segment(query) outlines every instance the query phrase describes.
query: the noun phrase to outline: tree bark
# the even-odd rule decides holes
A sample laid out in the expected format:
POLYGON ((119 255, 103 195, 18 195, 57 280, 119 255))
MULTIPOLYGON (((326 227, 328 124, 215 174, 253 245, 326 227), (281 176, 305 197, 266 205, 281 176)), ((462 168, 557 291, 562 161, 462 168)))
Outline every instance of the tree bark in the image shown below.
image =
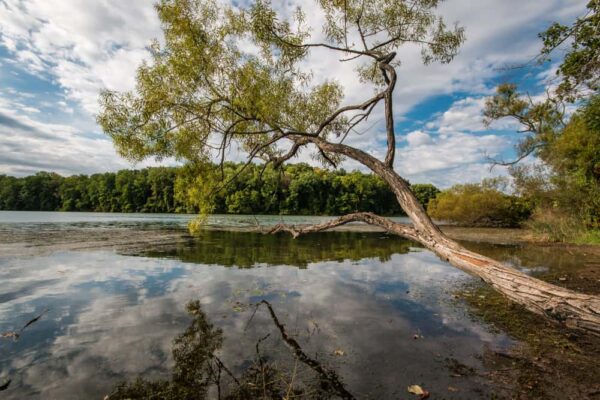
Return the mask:
MULTIPOLYGON (((326 230, 351 222, 360 221, 381 227, 390 233, 405 237, 421 244, 454 266, 469 274, 480 278, 506 297, 530 311, 545 316, 551 320, 567 327, 584 331, 600 336, 600 297, 576 292, 537 279, 492 259, 470 251, 446 236, 431 220, 412 192, 408 183, 403 179, 389 166, 365 152, 346 145, 328 142, 318 137, 312 137, 308 140, 324 151, 347 156, 361 163, 369 168, 389 185, 401 206, 413 223, 409 225, 396 223, 388 219, 369 213, 360 213, 350 214, 322 224, 301 227, 278 225, 271 229, 270 233, 281 232, 289 232, 295 237, 302 234, 326 230)), ((306 140, 305 135, 297 139, 306 140)))

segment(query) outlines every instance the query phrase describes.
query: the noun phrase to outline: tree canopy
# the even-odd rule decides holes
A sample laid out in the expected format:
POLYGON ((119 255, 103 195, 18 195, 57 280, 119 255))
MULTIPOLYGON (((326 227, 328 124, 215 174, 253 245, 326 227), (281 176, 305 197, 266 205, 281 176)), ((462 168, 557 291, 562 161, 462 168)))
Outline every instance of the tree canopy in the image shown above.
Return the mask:
MULTIPOLYGON (((119 152, 128 159, 139 160, 148 157, 172 157, 202 166, 206 170, 208 160, 224 161, 231 149, 244 152, 249 160, 257 158, 277 166, 297 155, 299 150, 320 139, 336 138, 341 143, 383 101, 390 105, 396 77, 394 67, 399 64, 395 50, 403 44, 412 43, 421 46, 423 61, 427 63, 435 61, 450 62, 465 37, 461 27, 450 28, 434 13, 439 1, 435 0, 317 1, 325 17, 322 35, 314 35, 302 9, 297 9, 289 19, 279 14, 269 1, 257 0, 246 8, 224 6, 213 0, 162 0, 156 6, 164 34, 164 43, 155 40, 151 48, 151 60, 139 66, 136 89, 131 92, 104 91, 100 97, 101 109, 98 121, 106 133, 112 137, 119 152), (328 49, 338 58, 348 58, 355 64, 358 78, 376 88, 376 94, 362 104, 342 106, 344 91, 333 70, 330 76, 317 79, 302 64, 314 48, 328 49), (314 36, 322 36, 321 41, 311 42, 314 36)), ((395 148, 392 109, 387 114, 388 165, 392 165, 395 148)), ((315 158, 328 165, 337 165, 343 154, 326 150, 321 145, 315 153, 315 158)))

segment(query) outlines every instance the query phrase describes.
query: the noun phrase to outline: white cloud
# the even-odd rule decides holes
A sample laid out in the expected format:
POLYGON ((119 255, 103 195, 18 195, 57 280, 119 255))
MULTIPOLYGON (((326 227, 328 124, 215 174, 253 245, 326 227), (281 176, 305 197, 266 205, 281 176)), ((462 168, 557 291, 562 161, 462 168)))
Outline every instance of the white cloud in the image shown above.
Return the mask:
POLYGON ((152 39, 160 34, 159 24, 151 2, 140 1, 132 2, 113 1, 95 2, 27 0, 29 1, 8 0, 0 3, 0 42, 13 52, 20 65, 33 73, 49 75, 63 87, 71 99, 79 101, 88 114, 97 111, 97 96, 100 89, 105 88, 123 90, 132 88, 135 71, 145 53, 144 49, 152 39))
POLYGON ((496 135, 489 135, 477 136, 460 132, 455 132, 450 135, 446 134, 428 134, 418 130, 407 135, 407 145, 398 149, 395 167, 398 173, 416 182, 430 181, 443 187, 450 183, 478 180, 487 175, 485 156, 486 152, 491 156, 495 156, 508 146, 507 140, 496 135))
MULTIPOLYGON (((132 164, 116 156, 112 142, 106 137, 90 137, 83 135, 73 126, 62 124, 41 122, 13 109, 14 103, 9 103, 4 99, 0 97, 0 171, 14 175, 29 175, 41 170, 53 171, 67 175, 128 168, 132 168, 132 164)), ((152 161, 141 163, 139 166, 154 165, 152 161)), ((27 107, 23 107, 21 111, 26 111, 27 107)))
POLYGON ((413 131, 406 135, 406 139, 410 147, 416 147, 424 145, 428 145, 432 143, 432 139, 431 138, 427 133, 420 131, 413 131))

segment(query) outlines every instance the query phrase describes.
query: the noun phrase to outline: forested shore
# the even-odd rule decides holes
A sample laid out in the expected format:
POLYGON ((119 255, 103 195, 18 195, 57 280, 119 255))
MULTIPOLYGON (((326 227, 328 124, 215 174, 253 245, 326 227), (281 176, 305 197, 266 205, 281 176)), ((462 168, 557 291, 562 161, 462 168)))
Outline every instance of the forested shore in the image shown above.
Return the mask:
MULTIPOLYGON (((243 164, 227 163, 223 170, 223 182, 230 182, 214 195, 213 213, 241 214, 336 215, 358 211, 368 211, 388 215, 403 215, 391 190, 376 176, 355 171, 331 171, 302 164, 288 165, 279 170, 252 164, 242 169, 243 164)), ((189 189, 188 175, 179 167, 152 167, 138 170, 125 170, 89 175, 76 175, 64 177, 55 173, 43 172, 20 178, 0 174, 0 210, 118 212, 175 213, 195 213, 199 211, 198 200, 189 189)), ((412 186, 424 207, 439 191, 435 186, 428 184, 417 184, 412 186)))

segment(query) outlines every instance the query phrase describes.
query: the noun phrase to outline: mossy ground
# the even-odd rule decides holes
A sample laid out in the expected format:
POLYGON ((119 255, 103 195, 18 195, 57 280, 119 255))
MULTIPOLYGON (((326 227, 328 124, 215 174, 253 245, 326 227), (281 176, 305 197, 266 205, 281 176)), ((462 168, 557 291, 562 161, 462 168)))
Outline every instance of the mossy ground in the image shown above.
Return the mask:
MULTIPOLYGON (((600 338, 587 335, 557 326, 540 316, 534 314, 511 302, 488 287, 481 284, 473 284, 459 291, 457 297, 468 305, 474 316, 516 340, 518 344, 513 346, 507 351, 488 350, 482 358, 483 363, 490 370, 486 374, 490 380, 496 384, 505 398, 520 399, 600 399, 600 338)), ((596 283, 596 290, 600 293, 600 283, 596 283)), ((545 275, 545 279, 553 279, 545 275)))

